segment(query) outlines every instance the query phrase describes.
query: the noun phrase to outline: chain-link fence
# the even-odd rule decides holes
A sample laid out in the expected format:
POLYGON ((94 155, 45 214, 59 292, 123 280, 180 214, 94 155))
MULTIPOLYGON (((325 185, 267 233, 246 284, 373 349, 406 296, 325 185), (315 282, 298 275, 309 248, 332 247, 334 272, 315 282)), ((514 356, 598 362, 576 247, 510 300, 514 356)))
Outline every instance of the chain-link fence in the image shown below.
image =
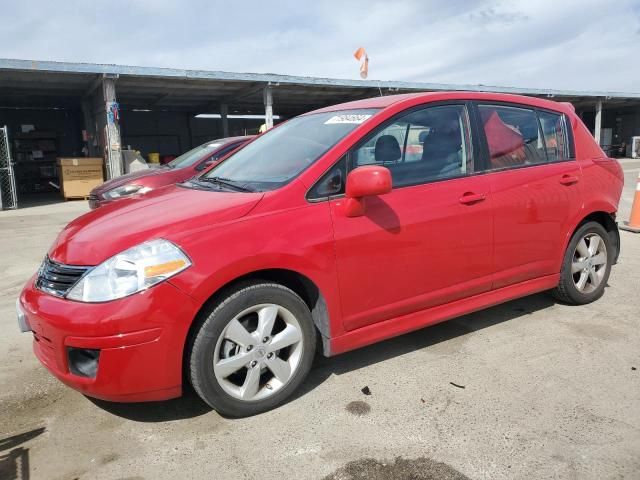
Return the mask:
POLYGON ((8 135, 8 130, 6 126, 0 128, 0 209, 13 209, 17 208, 17 199, 15 178, 11 156, 8 135))

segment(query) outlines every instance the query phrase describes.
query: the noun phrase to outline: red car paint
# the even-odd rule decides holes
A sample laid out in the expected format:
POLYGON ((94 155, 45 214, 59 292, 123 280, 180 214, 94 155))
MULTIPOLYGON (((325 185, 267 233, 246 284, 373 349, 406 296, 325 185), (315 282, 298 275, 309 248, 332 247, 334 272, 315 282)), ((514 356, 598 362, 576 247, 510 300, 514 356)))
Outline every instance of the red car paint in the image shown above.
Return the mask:
POLYGON ((203 145, 215 143, 220 143, 219 148, 203 150, 202 157, 193 164, 182 168, 171 168, 166 165, 134 172, 112 179, 91 190, 89 198, 89 207, 94 209, 117 200, 110 200, 104 197, 105 193, 115 188, 127 185, 138 185, 153 190, 164 186, 182 182, 203 172, 204 169, 211 167, 229 153, 228 148, 238 148, 255 137, 251 136, 238 136, 207 142, 203 145))
MULTIPOLYGON (((117 401, 164 400, 181 395, 183 354, 190 327, 205 302, 231 282, 259 271, 287 271, 315 284, 325 304, 316 321, 323 338, 325 355, 334 355, 518 297, 553 288, 558 284, 562 256, 574 229, 593 212, 615 215, 622 188, 622 172, 616 161, 607 159, 570 106, 541 99, 490 93, 444 92, 375 98, 324 108, 320 112, 379 107, 379 112, 353 130, 291 182, 275 190, 255 193, 202 191, 167 185, 138 199, 124 199, 76 218, 62 231, 47 254, 54 261, 69 265, 96 265, 119 252, 149 239, 164 238, 179 246, 189 257, 193 265, 169 280, 129 297, 105 303, 85 304, 51 296, 35 288, 33 277, 22 291, 19 302, 34 333, 34 351, 43 364, 62 381, 90 396, 117 401), (305 195, 321 176, 363 137, 395 115, 417 106, 460 101, 506 102, 563 113, 569 122, 575 145, 574 159, 516 169, 481 172, 473 175, 400 188, 364 199, 367 205, 353 205, 352 198, 338 197, 310 203, 305 195), (89 379, 69 373, 66 347, 101 349, 97 377, 89 379)), ((388 190, 388 181, 382 177, 372 185, 357 183, 348 188, 377 188, 380 194, 388 190)))

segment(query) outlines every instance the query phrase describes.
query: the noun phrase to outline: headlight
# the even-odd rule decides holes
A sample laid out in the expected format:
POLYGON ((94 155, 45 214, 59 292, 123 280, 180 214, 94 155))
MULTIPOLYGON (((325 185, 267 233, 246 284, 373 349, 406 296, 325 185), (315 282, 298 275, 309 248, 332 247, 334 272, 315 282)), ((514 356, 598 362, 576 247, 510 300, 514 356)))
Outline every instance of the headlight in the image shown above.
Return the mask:
POLYGON ((146 289, 175 275, 191 265, 189 258, 176 246, 170 242, 162 239, 158 239, 140 244, 110 258, 91 270, 73 287, 67 295, 68 299, 85 302, 103 302, 118 299, 146 289))
POLYGON ((112 189, 104 193, 103 196, 105 199, 112 200, 128 196, 135 194, 142 194, 146 193, 152 189, 146 186, 138 185, 123 185, 112 189))

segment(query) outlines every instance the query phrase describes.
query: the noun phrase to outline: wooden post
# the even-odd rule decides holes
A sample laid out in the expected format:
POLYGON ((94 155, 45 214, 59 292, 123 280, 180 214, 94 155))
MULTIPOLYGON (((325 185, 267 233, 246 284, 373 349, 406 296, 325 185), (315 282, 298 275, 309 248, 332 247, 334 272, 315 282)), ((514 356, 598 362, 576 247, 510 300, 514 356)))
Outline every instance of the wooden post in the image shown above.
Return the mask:
POLYGON ((93 155, 102 156, 105 162, 106 178, 110 179, 122 175, 123 171, 119 122, 110 111, 112 106, 116 101, 116 92, 115 85, 118 75, 112 74, 103 74, 92 85, 83 98, 83 110, 85 118, 85 127, 89 132, 92 127, 98 144, 93 151, 93 155))
POLYGON ((115 84, 116 78, 104 76, 102 86, 104 109, 104 114, 102 115, 104 119, 104 141, 105 157, 107 164, 107 174, 108 178, 114 178, 124 174, 123 170, 121 150, 121 142, 119 124, 119 120, 114 118, 111 111, 111 107, 116 101, 116 89, 115 84))

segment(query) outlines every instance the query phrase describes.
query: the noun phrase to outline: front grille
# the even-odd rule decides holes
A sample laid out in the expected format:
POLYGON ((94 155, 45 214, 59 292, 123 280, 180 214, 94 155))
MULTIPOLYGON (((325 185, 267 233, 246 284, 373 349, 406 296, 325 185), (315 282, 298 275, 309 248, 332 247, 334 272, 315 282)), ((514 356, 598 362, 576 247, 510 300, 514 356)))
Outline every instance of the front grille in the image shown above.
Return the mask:
POLYGON ((55 262, 46 257, 38 272, 36 283, 37 288, 45 292, 55 296, 63 297, 75 284, 90 267, 65 265, 55 262))

